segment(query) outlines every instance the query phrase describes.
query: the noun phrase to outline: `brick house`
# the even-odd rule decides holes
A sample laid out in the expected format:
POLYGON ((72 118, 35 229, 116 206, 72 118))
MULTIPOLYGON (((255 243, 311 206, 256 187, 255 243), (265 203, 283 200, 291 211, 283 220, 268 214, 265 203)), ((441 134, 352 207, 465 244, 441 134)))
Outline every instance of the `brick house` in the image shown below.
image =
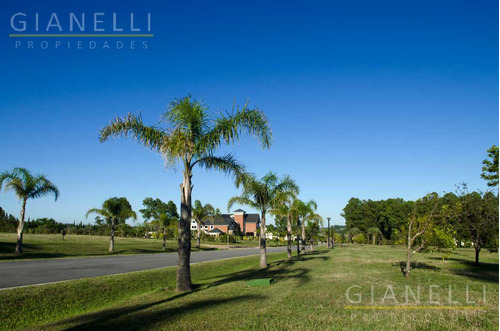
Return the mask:
MULTIPOLYGON (((238 209, 232 214, 223 214, 216 216, 212 219, 206 219, 202 221, 202 226, 201 230, 208 234, 217 235, 221 233, 220 231, 211 231, 217 229, 224 233, 233 232, 248 236, 255 236, 260 226, 260 218, 259 214, 247 214, 244 210, 238 209)), ((191 226, 191 230, 196 231, 198 227, 196 220, 192 220, 191 226)))

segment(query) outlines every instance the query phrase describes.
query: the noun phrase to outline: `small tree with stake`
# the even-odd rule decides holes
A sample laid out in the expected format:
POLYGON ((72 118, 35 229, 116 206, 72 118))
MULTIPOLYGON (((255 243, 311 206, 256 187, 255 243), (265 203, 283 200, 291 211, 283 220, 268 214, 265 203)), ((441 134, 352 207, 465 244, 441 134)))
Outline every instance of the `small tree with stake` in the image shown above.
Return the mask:
POLYGON ((409 278, 410 274, 412 251, 412 246, 416 239, 424 234, 432 225, 433 220, 436 215, 439 201, 439 197, 436 193, 432 193, 421 199, 415 202, 411 217, 407 227, 407 246, 406 265, 404 269, 404 276, 409 278))

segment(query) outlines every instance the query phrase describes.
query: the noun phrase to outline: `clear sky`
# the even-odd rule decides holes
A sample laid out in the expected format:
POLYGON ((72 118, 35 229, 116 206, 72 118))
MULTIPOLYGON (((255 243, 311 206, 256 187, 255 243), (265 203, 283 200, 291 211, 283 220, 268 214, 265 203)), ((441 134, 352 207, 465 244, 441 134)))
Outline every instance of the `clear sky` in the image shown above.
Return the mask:
MULTIPOLYGON (((113 140, 103 144, 98 143, 98 130, 115 116, 141 111, 145 121, 154 125, 171 99, 191 94, 209 104, 213 113, 247 101, 266 112, 272 126, 274 142, 270 150, 262 151, 251 138, 229 148, 254 174, 263 175, 270 170, 292 176, 300 186, 302 199, 316 199, 320 215, 332 217, 334 224, 344 224, 339 214, 350 198, 381 199, 396 197, 414 199, 433 191, 440 192, 454 190, 454 185, 465 180, 472 189, 485 189, 486 185, 480 177, 482 162, 489 147, 498 143, 498 48, 498 1, 490 1, 273 1, 122 1, 116 4, 101 0, 69 5, 68 1, 5 1, 0 4, 1 35, 0 40, 0 171, 20 166, 48 176, 61 190, 58 202, 48 197, 28 202, 27 217, 51 217, 64 222, 85 221, 84 212, 113 196, 126 196, 137 211, 146 196, 179 203, 181 172, 164 168, 162 159, 129 139, 113 140), (144 24, 146 13, 151 12, 153 38, 147 38, 148 49, 88 49, 89 39, 101 43, 100 38, 11 38, 10 17, 17 12, 26 12, 27 32, 34 32, 34 13, 39 12, 39 22, 44 30, 51 12, 56 12, 66 32, 69 13, 105 13, 105 26, 109 28, 111 13, 116 12, 120 23, 128 22, 130 12, 135 12, 138 24, 144 24), (82 39, 84 49, 54 47, 55 40, 74 43, 82 39), (50 43, 47 49, 40 49, 42 39, 50 43), (35 49, 27 49, 28 40, 33 40, 35 49), (16 50, 15 41, 22 41, 16 50)), ((197 169, 194 174, 193 197, 225 210, 229 198, 238 193, 231 180, 220 174, 197 169)), ((20 206, 14 194, 0 192, 0 206, 17 217, 20 206)))

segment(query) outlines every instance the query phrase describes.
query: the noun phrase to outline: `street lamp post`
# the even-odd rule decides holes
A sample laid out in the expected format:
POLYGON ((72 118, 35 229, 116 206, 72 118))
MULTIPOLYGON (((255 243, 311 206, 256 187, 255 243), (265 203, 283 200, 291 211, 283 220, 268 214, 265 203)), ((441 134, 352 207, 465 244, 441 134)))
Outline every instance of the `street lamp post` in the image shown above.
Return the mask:
POLYGON ((331 218, 329 217, 327 217, 328 223, 327 238, 328 238, 327 241, 328 239, 327 246, 329 248, 331 248, 330 232, 330 222, 331 218))

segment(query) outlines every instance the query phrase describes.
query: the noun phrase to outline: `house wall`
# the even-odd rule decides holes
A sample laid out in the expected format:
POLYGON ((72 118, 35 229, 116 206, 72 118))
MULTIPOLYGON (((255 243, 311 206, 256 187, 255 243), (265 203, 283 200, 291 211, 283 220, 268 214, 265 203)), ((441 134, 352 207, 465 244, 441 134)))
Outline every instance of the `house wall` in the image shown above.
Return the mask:
POLYGON ((252 234, 256 235, 257 229, 257 223, 246 223, 246 231, 244 232, 245 234, 248 233, 254 233, 252 234))
POLYGON ((245 230, 244 214, 242 213, 235 213, 234 216, 234 220, 239 226, 239 230, 243 233, 245 233, 246 228, 245 230))

